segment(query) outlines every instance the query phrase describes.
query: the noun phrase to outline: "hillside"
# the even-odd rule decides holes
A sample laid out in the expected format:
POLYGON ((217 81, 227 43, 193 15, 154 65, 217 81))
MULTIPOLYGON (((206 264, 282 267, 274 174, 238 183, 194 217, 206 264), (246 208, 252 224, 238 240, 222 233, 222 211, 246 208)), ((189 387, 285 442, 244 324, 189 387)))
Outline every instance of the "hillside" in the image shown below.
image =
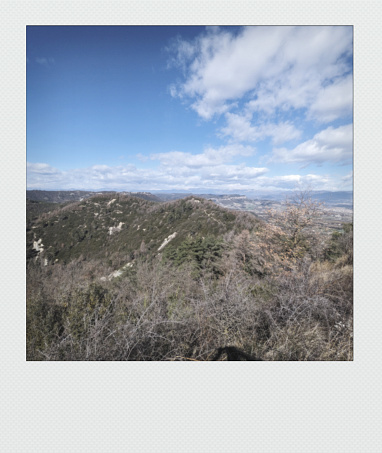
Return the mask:
POLYGON ((37 220, 39 216, 45 213, 49 213, 55 210, 57 210, 68 204, 68 202, 59 204, 54 202, 38 201, 26 198, 26 214, 27 228, 33 220, 37 220))
POLYGON ((353 360, 353 230, 351 222, 325 238, 310 228, 313 217, 317 223, 322 214, 315 203, 300 197, 282 210, 272 210, 267 221, 260 221, 251 213, 229 210, 203 198, 194 196, 165 203, 157 203, 133 196, 114 193, 92 197, 66 205, 36 202, 27 202, 29 221, 27 228, 27 360, 215 360, 218 351, 241 351, 241 357, 253 357, 265 360, 353 360))
POLYGON ((40 202, 61 203, 72 201, 78 201, 83 199, 94 195, 96 193, 89 191, 81 191, 77 190, 69 191, 58 191, 36 190, 27 190, 26 195, 27 199, 40 202))
POLYGON ((109 194, 107 195, 97 195, 79 202, 69 204, 62 208, 43 215, 28 225, 27 234, 27 249, 29 258, 37 254, 50 264, 60 262, 66 263, 80 257, 84 259, 106 259, 114 269, 133 260, 135 255, 142 249, 153 255, 168 249, 177 249, 187 238, 208 237, 218 238, 232 230, 237 234, 244 229, 254 230, 258 225, 258 221, 251 214, 238 213, 224 209, 205 199, 195 197, 159 204, 132 196, 120 194, 109 194))

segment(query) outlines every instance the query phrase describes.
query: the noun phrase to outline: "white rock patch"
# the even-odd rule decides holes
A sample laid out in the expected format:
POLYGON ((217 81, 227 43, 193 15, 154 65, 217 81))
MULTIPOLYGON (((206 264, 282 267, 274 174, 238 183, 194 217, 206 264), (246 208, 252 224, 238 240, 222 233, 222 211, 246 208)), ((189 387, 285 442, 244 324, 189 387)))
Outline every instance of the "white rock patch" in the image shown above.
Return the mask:
POLYGON ((111 205, 113 203, 117 200, 115 199, 110 200, 107 204, 107 206, 111 205))
POLYGON ((34 241, 33 244, 33 249, 39 252, 39 253, 43 252, 44 248, 44 244, 43 246, 42 241, 41 237, 38 241, 34 241))
POLYGON ((132 263, 128 262, 130 263, 125 264, 122 268, 115 271, 111 273, 106 277, 101 277, 100 281, 112 280, 110 279, 116 278, 122 275, 124 270, 125 270, 132 267, 133 265, 133 263, 132 263))
POLYGON ((113 273, 109 274, 108 279, 111 280, 113 278, 120 277, 118 276, 122 275, 123 271, 122 270, 119 270, 115 271, 113 273))
POLYGON ((174 233, 170 235, 166 238, 158 249, 158 251, 162 250, 170 241, 176 237, 177 233, 178 232, 174 232, 174 233))
POLYGON ((120 222, 118 226, 116 227, 109 227, 109 235, 111 235, 117 232, 120 232, 122 228, 122 227, 124 224, 124 222, 120 222))
MULTIPOLYGON (((33 249, 37 251, 38 253, 34 260, 37 260, 40 256, 41 258, 41 253, 45 252, 44 251, 44 243, 43 245, 42 240, 41 237, 38 241, 34 241, 33 244, 33 249)), ((48 261, 46 257, 43 262, 44 266, 46 266, 48 265, 48 261)))

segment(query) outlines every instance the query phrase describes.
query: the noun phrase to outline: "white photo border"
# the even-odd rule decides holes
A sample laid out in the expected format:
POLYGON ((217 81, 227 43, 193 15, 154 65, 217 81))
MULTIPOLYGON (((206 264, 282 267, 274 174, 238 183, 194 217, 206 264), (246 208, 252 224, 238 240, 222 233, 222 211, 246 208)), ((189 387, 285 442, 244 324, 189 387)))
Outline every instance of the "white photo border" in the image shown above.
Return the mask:
POLYGON ((300 2, 206 1, 76 1, 8 1, 1 4, 1 124, 0 150, 3 160, 0 179, 4 206, 2 226, 2 306, 1 327, 3 452, 123 452, 255 452, 326 452, 382 452, 381 407, 381 390, 380 333, 382 281, 380 269, 382 211, 379 204, 381 184, 381 143, 380 110, 382 103, 381 71, 382 3, 365 1, 300 2), (129 362, 26 362, 25 357, 25 218, 26 154, 26 25, 203 25, 354 25, 354 125, 355 353, 353 362, 241 362, 237 363, 129 362))

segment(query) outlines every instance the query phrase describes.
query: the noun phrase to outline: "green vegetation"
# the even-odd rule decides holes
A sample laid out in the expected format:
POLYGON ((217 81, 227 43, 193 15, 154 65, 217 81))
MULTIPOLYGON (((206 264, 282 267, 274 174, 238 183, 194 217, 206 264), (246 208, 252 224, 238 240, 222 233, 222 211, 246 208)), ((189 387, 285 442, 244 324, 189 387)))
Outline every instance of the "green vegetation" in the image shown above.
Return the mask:
POLYGON ((172 247, 167 249, 164 254, 165 258, 173 262, 175 266, 180 266, 186 263, 192 264, 194 271, 193 275, 200 275, 202 270, 207 270, 211 272, 215 275, 220 275, 221 271, 219 266, 219 262, 222 256, 222 252, 224 247, 222 240, 217 239, 213 236, 209 236, 206 238, 200 236, 195 238, 188 238, 184 241, 176 248, 172 247))
POLYGON ((143 240, 148 251, 154 254, 167 237, 176 232, 176 237, 165 247, 176 249, 186 238, 198 236, 203 237, 211 236, 218 237, 232 230, 240 231, 244 227, 255 229, 259 222, 248 214, 235 215, 207 200, 191 197, 173 202, 160 204, 129 196, 115 194, 95 196, 81 202, 72 203, 59 210, 41 215, 27 230, 27 250, 32 250, 34 241, 41 239, 44 246, 45 256, 51 263, 56 261, 66 263, 78 258, 111 260, 115 269, 127 262, 138 253, 139 246, 143 240))
POLYGON ((35 201, 27 199, 26 204, 26 208, 27 218, 26 216, 27 224, 27 228, 31 223, 32 221, 37 220, 39 216, 40 216, 44 213, 48 213, 55 210, 61 209, 64 206, 53 202, 35 201))
POLYGON ((211 202, 194 197, 160 204, 129 196, 115 194, 96 196, 41 215, 29 224, 27 235, 27 360, 211 360, 218 347, 232 345, 266 360, 353 360, 353 320, 352 225, 344 225, 343 232, 333 234, 325 244, 308 229, 317 213, 316 204, 305 198, 296 201, 280 215, 273 213, 270 224, 261 223, 253 216, 223 209, 211 202), (40 239, 41 250, 33 249, 33 243, 40 239))
POLYGON ((345 260, 349 264, 353 264, 353 223, 348 223, 343 225, 343 232, 334 232, 326 249, 324 253, 326 259, 332 262, 336 262, 339 258, 343 257, 342 260, 346 259, 345 260))

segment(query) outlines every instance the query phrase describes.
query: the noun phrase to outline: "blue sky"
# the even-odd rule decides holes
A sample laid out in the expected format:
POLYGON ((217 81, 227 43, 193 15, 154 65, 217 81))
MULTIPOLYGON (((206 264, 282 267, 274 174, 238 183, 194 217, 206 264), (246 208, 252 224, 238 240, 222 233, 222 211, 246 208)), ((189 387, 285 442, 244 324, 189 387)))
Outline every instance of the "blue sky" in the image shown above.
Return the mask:
POLYGON ((27 31, 27 189, 61 189, 149 191, 161 190, 182 191, 253 192, 295 189, 299 185, 318 190, 352 190, 353 100, 353 31, 352 27, 49 27, 28 26, 27 31))

